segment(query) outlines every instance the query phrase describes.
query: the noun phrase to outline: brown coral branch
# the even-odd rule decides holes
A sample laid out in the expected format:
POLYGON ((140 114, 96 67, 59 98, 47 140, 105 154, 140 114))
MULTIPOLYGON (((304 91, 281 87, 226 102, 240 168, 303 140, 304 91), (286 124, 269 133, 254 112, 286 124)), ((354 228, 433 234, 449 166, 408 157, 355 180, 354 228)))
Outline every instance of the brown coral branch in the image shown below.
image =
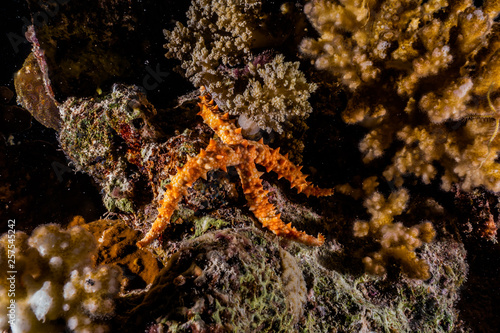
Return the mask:
POLYGON ((494 83, 492 83, 488 91, 487 96, 488 105, 493 112, 492 114, 474 114, 469 116, 469 118, 483 120, 495 120, 495 125, 493 133, 488 141, 487 148, 487 153, 480 165, 479 168, 481 168, 486 160, 490 157, 491 151, 491 145, 494 140, 497 136, 499 132, 500 128, 500 112, 497 112, 494 106, 490 96, 492 88, 494 83))

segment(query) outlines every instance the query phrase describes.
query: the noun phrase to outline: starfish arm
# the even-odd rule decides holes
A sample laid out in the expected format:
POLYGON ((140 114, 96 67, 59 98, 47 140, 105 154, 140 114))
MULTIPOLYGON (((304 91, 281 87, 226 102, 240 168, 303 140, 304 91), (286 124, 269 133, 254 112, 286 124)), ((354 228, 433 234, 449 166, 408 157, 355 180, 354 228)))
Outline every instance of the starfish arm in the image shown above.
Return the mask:
POLYGON ((211 170, 218 169, 226 170, 227 166, 235 165, 240 163, 239 156, 234 150, 215 141, 211 140, 209 145, 206 150, 201 150, 198 155, 189 159, 182 168, 179 168, 177 173, 166 187, 165 195, 161 201, 157 217, 151 228, 141 241, 136 244, 140 248, 145 247, 158 237, 166 228, 170 222, 171 216, 177 207, 180 200, 183 196, 187 194, 187 190, 200 177, 206 179, 207 172, 211 170))
POLYGON ((265 167, 267 172, 273 171, 278 174, 278 179, 283 177, 291 183, 291 187, 296 188, 299 193, 304 193, 309 197, 310 195, 317 196, 329 196, 333 194, 333 189, 322 189, 305 180, 307 176, 300 171, 302 167, 297 167, 285 156, 279 153, 279 148, 274 150, 261 142, 263 141, 255 142, 252 141, 250 144, 255 146, 257 151, 257 156, 255 163, 259 164, 265 167))
POLYGON ((268 191, 263 189, 262 182, 260 178, 261 174, 257 169, 253 162, 248 162, 235 166, 238 172, 241 180, 244 193, 251 211, 262 224, 266 228, 267 228, 279 236, 285 237, 304 244, 312 246, 321 246, 324 242, 324 237, 320 233, 316 238, 296 229, 289 224, 285 224, 280 218, 280 214, 276 214, 274 206, 268 201, 267 196, 268 191))
MULTIPOLYGON (((198 105, 200 108, 200 112, 197 114, 203 117, 205 123, 210 126, 221 139, 225 143, 229 145, 235 145, 243 143, 243 141, 246 141, 241 134, 241 129, 236 127, 233 122, 229 120, 229 116, 227 113, 222 115, 220 113, 218 107, 210 97, 210 95, 201 95, 200 99, 202 99, 198 105)), ((202 93, 204 90, 202 88, 202 93)))

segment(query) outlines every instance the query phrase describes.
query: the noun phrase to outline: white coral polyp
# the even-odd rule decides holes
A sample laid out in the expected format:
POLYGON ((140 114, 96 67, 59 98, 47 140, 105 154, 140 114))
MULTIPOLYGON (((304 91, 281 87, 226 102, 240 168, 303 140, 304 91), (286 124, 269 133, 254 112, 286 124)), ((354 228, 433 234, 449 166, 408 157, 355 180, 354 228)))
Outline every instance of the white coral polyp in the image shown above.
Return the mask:
POLYGON ((75 287, 72 283, 73 282, 69 282, 65 284, 63 290, 63 295, 64 299, 69 300, 74 300, 77 295, 77 291, 75 287))
POLYGON ((53 309, 54 305, 54 298, 50 295, 54 293, 53 292, 52 283, 49 281, 45 281, 41 289, 34 293, 29 299, 29 303, 33 312, 38 320, 42 322, 45 322, 47 314, 53 309))

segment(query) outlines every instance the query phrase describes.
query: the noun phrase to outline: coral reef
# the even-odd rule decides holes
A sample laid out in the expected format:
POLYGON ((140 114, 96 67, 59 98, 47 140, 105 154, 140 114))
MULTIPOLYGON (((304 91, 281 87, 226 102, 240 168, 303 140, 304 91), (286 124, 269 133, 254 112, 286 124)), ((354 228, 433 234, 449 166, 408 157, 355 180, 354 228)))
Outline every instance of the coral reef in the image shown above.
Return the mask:
POLYGON ((151 328, 168 332, 208 331, 231 332, 239 331, 252 332, 264 331, 291 332, 300 320, 306 300, 306 285, 301 271, 294 257, 288 254, 273 242, 266 238, 262 232, 253 228, 230 229, 209 232, 198 238, 184 242, 177 253, 172 257, 141 302, 132 312, 126 314, 127 325, 153 321, 151 328))
POLYGON ((499 165, 495 160, 500 147, 496 129, 489 120, 496 120, 500 102, 497 78, 498 67, 498 24, 493 21, 499 10, 495 1, 485 1, 483 8, 475 7, 472 1, 392 1, 341 1, 315 0, 305 4, 305 13, 320 35, 319 39, 305 39, 301 45, 302 52, 313 59, 317 68, 328 71, 340 80, 352 94, 342 118, 350 124, 358 123, 370 130, 359 145, 366 164, 380 157, 393 146, 395 150, 392 160, 384 172, 385 178, 401 187, 405 175, 412 173, 421 178, 424 183, 430 183, 436 176, 440 176, 443 188, 449 191, 453 183, 466 190, 482 185, 493 191, 500 191, 499 165))
POLYGON ((363 331, 388 332, 392 330, 411 331, 416 327, 423 332, 441 332, 460 331, 456 311, 453 306, 457 299, 468 269, 465 259, 466 254, 462 245, 454 241, 437 242, 424 246, 422 255, 429 264, 432 278, 425 282, 401 276, 398 280, 382 280, 378 277, 352 272, 350 256, 340 245, 331 244, 318 248, 307 248, 294 244, 285 250, 269 239, 267 234, 250 226, 246 228, 231 228, 209 232, 195 239, 181 242, 178 250, 152 285, 150 290, 135 302, 140 304, 130 312, 123 314, 123 327, 142 327, 146 322, 150 332, 233 331, 257 332, 262 331, 288 332, 293 331, 329 332, 334 331, 363 331))
POLYGON ((215 131, 222 143, 211 140, 206 150, 201 150, 199 155, 188 160, 182 169, 178 168, 177 173, 166 187, 166 192, 160 206, 158 216, 150 230, 137 245, 142 248, 150 243, 161 234, 169 224, 171 216, 176 208, 180 199, 187 193, 187 189, 199 178, 206 178, 206 174, 213 169, 221 169, 227 172, 227 167, 235 166, 241 180, 244 193, 249 205, 250 209, 264 226, 280 236, 286 237, 305 244, 318 246, 323 244, 325 238, 320 234, 315 238, 284 223, 276 213, 275 208, 267 199, 267 192, 263 188, 260 178, 261 174, 257 170, 255 164, 259 164, 265 167, 267 172, 272 171, 276 172, 280 178, 284 177, 291 183, 291 187, 297 187, 299 193, 303 192, 308 196, 328 196, 334 193, 332 189, 320 189, 305 180, 306 176, 300 172, 300 168, 292 164, 286 156, 279 154, 279 149, 273 150, 261 141, 257 142, 246 140, 241 134, 242 130, 229 121, 227 114, 222 115, 218 114, 218 107, 209 95, 205 95, 206 90, 203 86, 200 107, 200 114, 208 125, 215 131))
MULTIPOLYGON (((286 2, 263 0, 192 0, 188 2, 143 0, 92 0, 81 2, 27 0, 32 18, 26 37, 33 48, 14 80, 18 102, 30 112, 12 105, 13 93, 0 87, 0 182, 1 217, 18 220, 16 239, 16 296, 18 321, 10 329, 20 331, 225 332, 229 331, 370 332, 495 332, 498 321, 498 266, 500 111, 498 0, 314 0, 286 2), (105 207, 88 206, 85 198, 99 195, 81 184, 96 187, 108 212, 103 219, 89 223, 77 216, 66 231, 54 225, 43 226, 28 234, 41 220, 68 221, 67 213, 103 216, 105 207), (30 147, 34 154, 23 160, 18 153, 30 147), (31 172, 30 164, 51 172, 31 172), (199 89, 207 87, 197 108, 199 89), (64 153, 79 177, 64 162, 64 153), (66 196, 67 191, 79 192, 80 196, 66 196), (36 218, 50 213, 51 219, 36 218)), ((9 287, 6 279, 9 236, 1 239, 0 263, 4 269, 1 291, 9 287)), ((4 313, 9 300, 5 295, 0 301, 4 313)))
POLYGON ((260 50, 274 48, 283 43, 290 32, 285 31, 286 25, 278 26, 276 31, 269 29, 280 22, 292 21, 295 17, 269 1, 239 0, 197 0, 192 2, 187 14, 187 27, 178 21, 173 31, 165 30, 167 57, 179 59, 186 77, 197 87, 206 86, 219 106, 223 111, 241 117, 240 126, 250 133, 257 129, 272 130, 282 133, 284 122, 301 123, 312 111, 308 98, 316 88, 315 84, 307 82, 303 73, 298 69, 299 62, 285 61, 285 57, 281 54, 274 55, 268 51, 261 54, 260 50))
MULTIPOLYGON (((139 88, 116 84, 109 95, 105 95, 101 98, 87 98, 79 99, 72 97, 65 101, 59 108, 63 124, 59 133, 59 140, 63 149, 72 161, 77 170, 84 170, 92 175, 99 185, 105 190, 104 204, 109 211, 118 210, 125 212, 132 212, 134 207, 132 198, 137 198, 142 189, 148 182, 147 176, 139 171, 143 166, 141 157, 143 147, 156 138, 157 133, 149 120, 156 114, 156 110, 148 101, 145 95, 139 88)), ((148 197, 147 193, 142 195, 148 197)))
POLYGON ((32 332, 63 331, 65 327, 75 332, 103 332, 108 331, 106 321, 114 315, 114 299, 120 290, 122 270, 116 265, 91 266, 91 256, 95 251, 97 245, 93 236, 81 227, 76 227, 66 230, 54 224, 37 227, 30 236, 20 232, 4 234, 1 239, 0 264, 2 269, 1 296, 1 329, 6 330, 10 327, 13 332, 32 332), (14 319, 10 323, 8 315, 9 306, 14 309, 14 319), (15 266, 15 272, 11 271, 15 266))

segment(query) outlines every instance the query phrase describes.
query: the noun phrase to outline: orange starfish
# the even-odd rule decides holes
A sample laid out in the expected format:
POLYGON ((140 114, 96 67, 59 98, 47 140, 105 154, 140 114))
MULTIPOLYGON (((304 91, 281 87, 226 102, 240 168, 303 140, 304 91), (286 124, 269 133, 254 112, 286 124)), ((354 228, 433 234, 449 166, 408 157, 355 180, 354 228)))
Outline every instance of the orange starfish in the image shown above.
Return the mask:
POLYGON ((221 169, 225 171, 228 166, 234 166, 240 177, 244 193, 251 211, 264 226, 276 234, 308 245, 319 246, 324 243, 324 236, 319 234, 317 238, 300 231, 281 220, 280 214, 276 214, 274 206, 268 201, 267 196, 268 191, 264 190, 260 177, 263 173, 259 172, 256 167, 256 163, 265 167, 267 172, 272 171, 276 172, 279 178, 284 177, 291 183, 291 187, 296 187, 299 193, 303 191, 306 195, 325 196, 333 194, 333 189, 320 189, 304 179, 308 177, 300 172, 302 167, 298 167, 288 160, 287 155, 280 155, 279 148, 274 150, 264 144, 262 139, 258 142, 245 140, 241 134, 241 128, 237 128, 229 119, 228 114, 220 115, 218 108, 208 94, 205 94, 205 88, 201 87, 201 93, 200 114, 204 120, 216 133, 222 142, 211 140, 205 151, 202 149, 198 155, 189 159, 183 167, 178 169, 177 173, 166 187, 165 195, 161 202, 157 218, 148 232, 142 240, 137 243, 137 247, 143 247, 149 244, 163 232, 170 222, 170 218, 182 197, 187 194, 187 189, 200 177, 206 179, 207 172, 216 169, 221 169))

